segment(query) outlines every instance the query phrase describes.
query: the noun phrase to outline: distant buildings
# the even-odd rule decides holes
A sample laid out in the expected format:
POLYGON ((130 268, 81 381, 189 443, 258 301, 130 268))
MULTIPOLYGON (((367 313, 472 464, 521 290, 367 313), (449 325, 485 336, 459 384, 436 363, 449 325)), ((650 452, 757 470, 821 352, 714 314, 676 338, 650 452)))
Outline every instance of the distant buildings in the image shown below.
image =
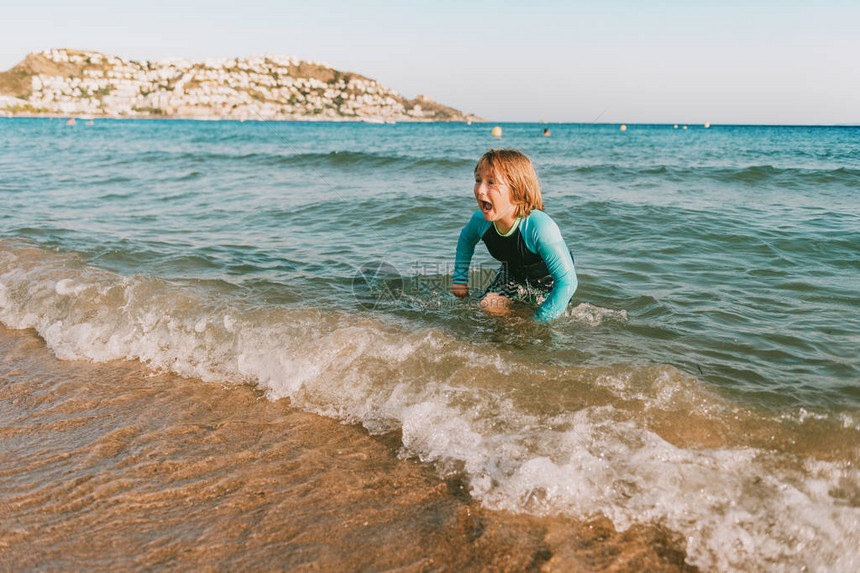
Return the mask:
POLYGON ((320 63, 300 61, 292 57, 274 56, 257 56, 246 59, 208 59, 198 63, 177 59, 137 62, 93 52, 62 50, 48 50, 29 55, 24 62, 41 71, 32 75, 28 99, 0 98, 0 109, 5 108, 9 114, 53 114, 122 117, 178 117, 208 119, 299 119, 379 121, 462 121, 477 119, 436 103, 425 95, 410 101, 375 81, 356 74, 340 72, 320 63))

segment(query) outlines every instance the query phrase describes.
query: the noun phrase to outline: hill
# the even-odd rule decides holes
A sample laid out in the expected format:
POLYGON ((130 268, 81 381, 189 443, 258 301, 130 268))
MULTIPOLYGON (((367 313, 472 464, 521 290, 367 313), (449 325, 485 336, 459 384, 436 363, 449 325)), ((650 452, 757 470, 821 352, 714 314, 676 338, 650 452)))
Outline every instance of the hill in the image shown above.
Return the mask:
POLYGON ((213 119, 344 120, 375 122, 416 121, 481 121, 476 117, 440 104, 425 96, 408 99, 374 80, 355 73, 339 71, 323 64, 279 56, 260 56, 244 59, 211 59, 198 62, 177 59, 138 62, 95 52, 58 49, 32 53, 10 70, 0 73, 0 113, 7 115, 74 115, 120 117, 157 117, 213 119))

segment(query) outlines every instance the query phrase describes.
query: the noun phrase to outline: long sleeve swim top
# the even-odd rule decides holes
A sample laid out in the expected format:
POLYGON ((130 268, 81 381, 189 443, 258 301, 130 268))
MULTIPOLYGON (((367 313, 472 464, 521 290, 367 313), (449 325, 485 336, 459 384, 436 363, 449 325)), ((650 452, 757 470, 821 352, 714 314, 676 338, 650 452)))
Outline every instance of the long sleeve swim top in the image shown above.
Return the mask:
POLYGON ((453 280, 454 284, 467 284, 469 270, 475 247, 479 240, 484 240, 492 256, 506 264, 516 277, 518 272, 526 279, 535 267, 534 262, 539 257, 544 276, 547 271, 553 280, 552 290, 535 314, 536 320, 545 321, 555 319, 563 313, 578 285, 573 259, 556 223, 544 211, 534 210, 526 217, 518 220, 512 229, 504 235, 499 234, 493 223, 485 220, 479 209, 473 215, 460 234, 456 250, 453 280))

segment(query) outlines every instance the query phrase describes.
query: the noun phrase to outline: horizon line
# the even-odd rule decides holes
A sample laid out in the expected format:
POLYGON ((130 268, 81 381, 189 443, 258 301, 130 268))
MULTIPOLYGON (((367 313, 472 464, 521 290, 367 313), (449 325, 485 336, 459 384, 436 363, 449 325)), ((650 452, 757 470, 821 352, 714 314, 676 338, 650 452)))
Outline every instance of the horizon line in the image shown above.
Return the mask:
MULTIPOLYGON (((538 125, 601 126, 666 126, 683 130, 683 128, 712 129, 716 127, 807 127, 852 128, 860 127, 860 123, 835 123, 831 124, 811 123, 709 123, 707 128, 703 122, 690 123, 674 122, 597 122, 575 121, 517 120, 493 121, 487 120, 481 121, 473 120, 471 124, 494 125, 531 124, 538 125)), ((271 122, 280 123, 310 123, 363 124, 379 126, 380 124, 359 120, 349 120, 277 119, 243 119, 214 117, 210 118, 190 117, 141 117, 95 116, 87 114, 34 114, 6 115, 0 114, 0 120, 7 119, 46 120, 69 119, 127 121, 181 121, 259 123, 271 122)), ((399 121, 382 125, 461 124, 468 124, 464 121, 399 121)))

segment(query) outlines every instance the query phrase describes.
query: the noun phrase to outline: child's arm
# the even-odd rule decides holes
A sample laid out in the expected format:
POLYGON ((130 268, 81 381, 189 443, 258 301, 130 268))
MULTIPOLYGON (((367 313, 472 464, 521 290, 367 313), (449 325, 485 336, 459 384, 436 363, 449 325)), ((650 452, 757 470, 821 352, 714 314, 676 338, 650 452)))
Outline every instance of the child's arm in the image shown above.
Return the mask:
POLYGON ((539 254, 544 261, 553 279, 553 287, 547 299, 543 302, 534 316, 539 321, 547 321, 555 319, 563 313, 571 299, 578 285, 573 259, 557 225, 549 216, 540 211, 534 211, 529 218, 530 223, 528 232, 523 235, 527 240, 526 246, 531 250, 539 254))
POLYGON ((475 246, 478 242, 488 226, 480 211, 476 211, 465 227, 461 230, 457 245, 454 265, 453 278, 452 293, 459 297, 465 297, 468 293, 468 273, 475 246))

